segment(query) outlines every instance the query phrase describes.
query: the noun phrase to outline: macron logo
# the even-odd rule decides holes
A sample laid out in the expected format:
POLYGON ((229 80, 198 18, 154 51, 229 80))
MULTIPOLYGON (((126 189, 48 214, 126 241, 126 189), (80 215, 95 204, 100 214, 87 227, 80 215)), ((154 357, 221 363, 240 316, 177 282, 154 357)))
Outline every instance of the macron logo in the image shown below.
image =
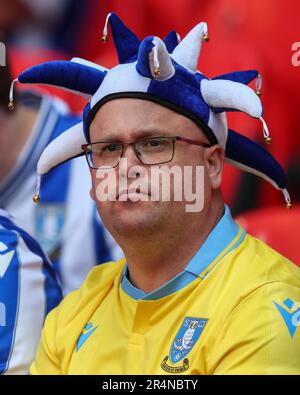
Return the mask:
POLYGON ((296 302, 295 302, 288 298, 283 303, 284 307, 280 305, 274 301, 273 302, 277 308, 281 315, 289 331, 291 337, 293 337, 295 333, 297 328, 300 324, 300 304, 296 302))
POLYGON ((15 251, 10 251, 6 252, 8 248, 4 243, 0 241, 0 278, 3 278, 13 258, 15 251))
POLYGON ((98 327, 94 327, 93 329, 93 325, 90 321, 85 327, 84 330, 79 337, 77 343, 76 348, 76 352, 78 352, 78 351, 86 341, 92 334, 97 328, 98 327))

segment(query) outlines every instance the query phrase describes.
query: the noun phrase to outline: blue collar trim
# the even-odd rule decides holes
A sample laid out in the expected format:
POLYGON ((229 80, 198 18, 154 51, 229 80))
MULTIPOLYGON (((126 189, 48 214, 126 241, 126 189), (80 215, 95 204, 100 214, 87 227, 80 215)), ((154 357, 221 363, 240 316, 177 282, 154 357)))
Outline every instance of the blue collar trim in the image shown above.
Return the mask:
POLYGON ((233 240, 237 235, 240 228, 233 220, 230 211, 229 207, 225 204, 225 211, 222 217, 219 221, 215 227, 211 232, 201 247, 193 257, 187 266, 184 270, 193 274, 198 277, 226 248, 233 240))
POLYGON ((246 233, 243 229, 241 235, 233 246, 224 254, 221 254, 237 236, 240 228, 233 220, 229 209, 227 205, 225 205, 225 211, 221 219, 209 235, 203 244, 193 257, 184 270, 168 282, 152 292, 148 294, 132 285, 129 279, 127 263, 124 268, 121 281, 121 285, 124 292, 134 299, 139 300, 156 300, 178 291, 189 284, 200 276, 203 280, 207 275, 222 259, 226 255, 234 249, 244 240, 246 233), (218 256, 220 256, 220 258, 210 270, 201 277, 201 275, 218 256))

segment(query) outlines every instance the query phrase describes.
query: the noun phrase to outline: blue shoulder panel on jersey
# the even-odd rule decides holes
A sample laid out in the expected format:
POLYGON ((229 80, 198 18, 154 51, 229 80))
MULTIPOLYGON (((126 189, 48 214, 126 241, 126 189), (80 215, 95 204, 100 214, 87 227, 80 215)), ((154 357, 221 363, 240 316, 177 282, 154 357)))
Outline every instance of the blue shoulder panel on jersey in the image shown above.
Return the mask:
POLYGON ((0 374, 4 373, 7 368, 13 346, 18 314, 19 296, 19 272, 20 262, 16 250, 18 243, 18 239, 17 234, 6 229, 0 229, 0 301, 0 374))
POLYGON ((45 281, 44 286, 46 298, 45 317, 52 309, 58 305, 62 298, 62 294, 60 286, 58 283, 57 277, 54 269, 47 257, 40 246, 35 239, 22 229, 17 226, 11 221, 7 218, 0 216, 0 223, 9 230, 17 232, 23 239, 27 247, 35 254, 41 257, 43 262, 43 273, 45 277, 45 281))

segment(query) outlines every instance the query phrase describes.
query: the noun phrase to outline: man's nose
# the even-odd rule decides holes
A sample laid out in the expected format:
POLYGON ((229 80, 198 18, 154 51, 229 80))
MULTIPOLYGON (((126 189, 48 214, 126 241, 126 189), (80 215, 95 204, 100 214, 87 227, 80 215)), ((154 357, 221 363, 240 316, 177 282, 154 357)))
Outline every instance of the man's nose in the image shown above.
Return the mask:
POLYGON ((137 156, 133 145, 127 145, 125 146, 124 147, 123 154, 121 159, 124 160, 125 158, 126 162, 126 163, 122 162, 122 166, 126 166, 128 173, 127 172, 127 177, 132 178, 139 178, 144 176, 147 172, 146 166, 142 164, 139 160, 137 156))
POLYGON ((122 158, 126 158, 127 160, 128 166, 132 165, 141 164, 137 156, 133 145, 125 145, 124 148, 122 158))

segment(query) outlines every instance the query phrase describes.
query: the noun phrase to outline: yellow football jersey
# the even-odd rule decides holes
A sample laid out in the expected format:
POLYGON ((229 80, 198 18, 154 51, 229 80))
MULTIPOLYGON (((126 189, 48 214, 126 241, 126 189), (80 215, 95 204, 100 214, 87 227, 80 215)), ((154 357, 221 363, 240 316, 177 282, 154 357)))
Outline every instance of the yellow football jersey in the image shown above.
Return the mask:
POLYGON ((224 215, 182 273, 152 293, 146 294, 129 283, 125 259, 101 265, 93 269, 81 287, 67 296, 59 306, 48 315, 36 357, 31 369, 31 374, 236 374, 300 374, 300 269, 262 242, 249 235, 232 220, 227 206, 224 215))

